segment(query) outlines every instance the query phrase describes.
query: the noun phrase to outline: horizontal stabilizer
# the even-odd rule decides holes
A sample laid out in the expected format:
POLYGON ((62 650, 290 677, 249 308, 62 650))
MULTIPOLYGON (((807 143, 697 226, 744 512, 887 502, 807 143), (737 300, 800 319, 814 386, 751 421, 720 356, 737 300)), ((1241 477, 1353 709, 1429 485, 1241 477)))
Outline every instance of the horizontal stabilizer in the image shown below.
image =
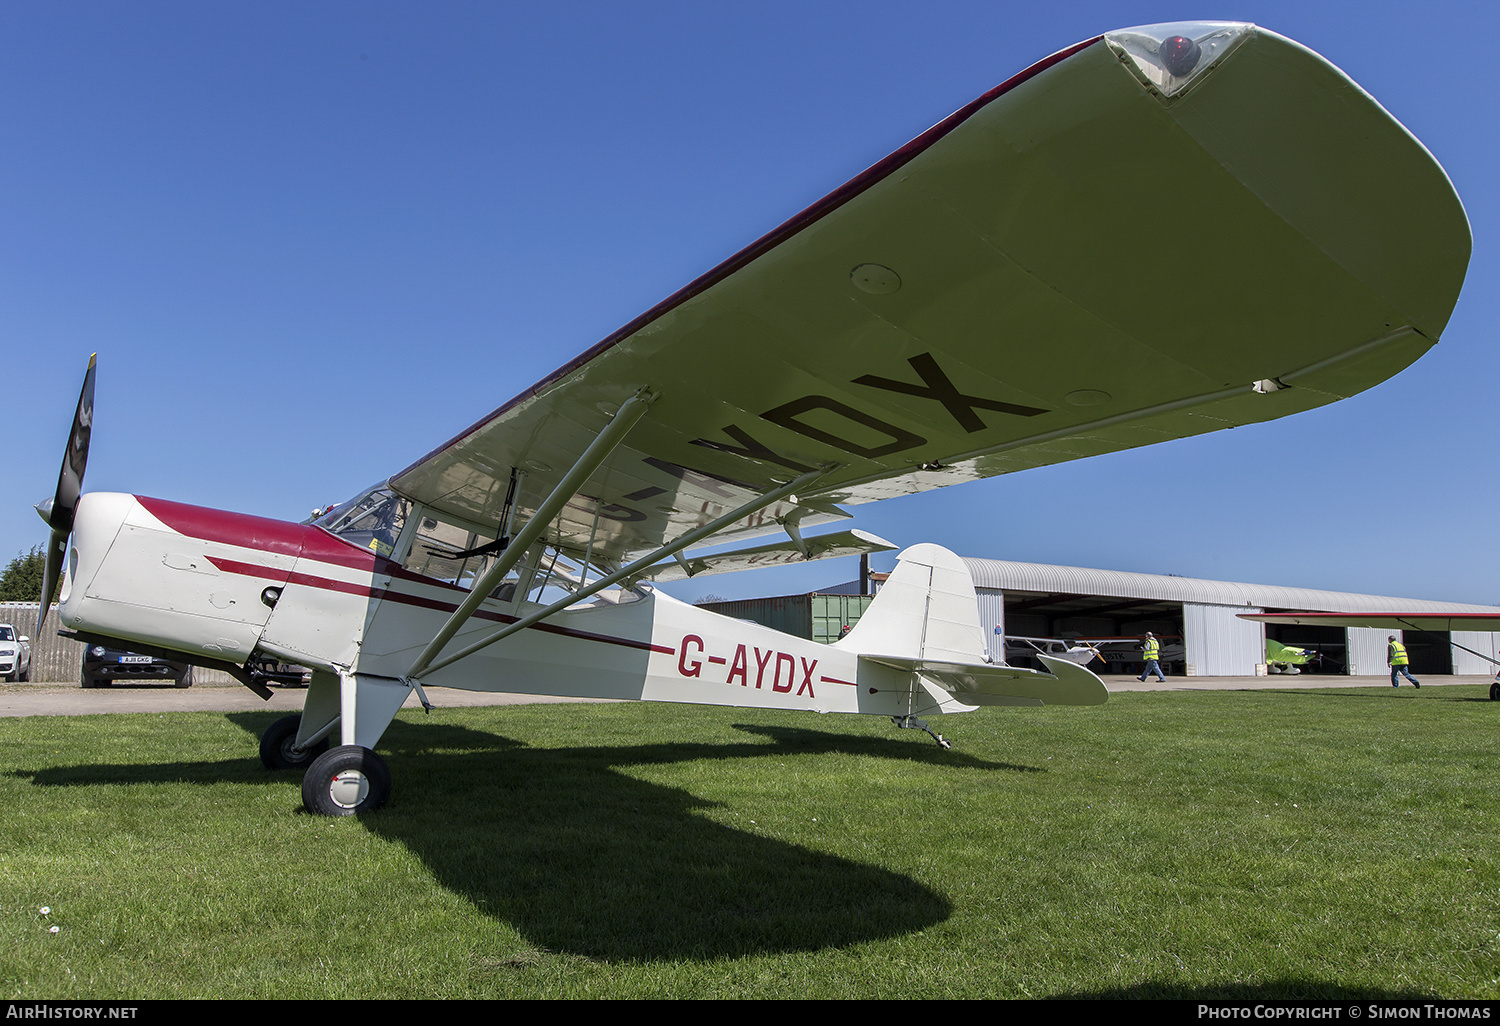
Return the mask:
POLYGON ((896 546, 872 534, 854 529, 805 538, 806 554, 789 538, 780 542, 765 544, 724 553, 687 557, 682 563, 666 562, 651 568, 644 576, 658 583, 665 583, 700 576, 802 563, 806 561, 894 550, 896 546))
POLYGON ((1050 673, 1012 666, 925 659, 862 652, 860 659, 920 675, 925 681, 942 689, 958 701, 970 705, 1097 705, 1106 703, 1108 694, 1103 682, 1089 670, 1070 661, 1038 655, 1050 673))

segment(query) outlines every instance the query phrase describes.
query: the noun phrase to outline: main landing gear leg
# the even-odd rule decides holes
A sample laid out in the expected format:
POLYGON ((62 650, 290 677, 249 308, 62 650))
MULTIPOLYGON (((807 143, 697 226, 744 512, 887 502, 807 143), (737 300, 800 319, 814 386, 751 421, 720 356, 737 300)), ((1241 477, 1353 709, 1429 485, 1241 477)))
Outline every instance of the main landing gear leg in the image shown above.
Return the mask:
POLYGON ((387 803, 391 792, 391 775, 385 761, 372 750, 412 689, 411 683, 342 671, 337 675, 315 673, 301 720, 322 723, 319 734, 329 737, 336 731, 340 743, 319 755, 310 762, 301 784, 304 806, 315 815, 341 816, 373 811, 387 803))
POLYGON ((894 725, 903 729, 919 729, 929 734, 943 750, 951 749, 952 743, 941 735, 932 731, 925 720, 911 715, 904 716, 892 716, 891 720, 894 725))

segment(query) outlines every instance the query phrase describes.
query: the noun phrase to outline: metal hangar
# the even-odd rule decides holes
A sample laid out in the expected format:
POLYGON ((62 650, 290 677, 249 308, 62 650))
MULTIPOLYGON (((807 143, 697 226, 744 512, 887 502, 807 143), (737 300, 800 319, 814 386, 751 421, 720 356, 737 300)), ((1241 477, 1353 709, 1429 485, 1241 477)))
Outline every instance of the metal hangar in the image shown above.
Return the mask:
MULTIPOLYGON (((1356 675, 1386 674, 1386 640, 1391 631, 1377 628, 1271 625, 1240 619, 1238 614, 1292 610, 1321 610, 1353 613, 1401 611, 1445 613, 1500 612, 1500 607, 1196 579, 1173 576, 964 557, 976 586, 981 623, 986 629, 993 658, 1004 658, 1004 635, 1042 638, 1131 639, 1149 630, 1164 640, 1164 665, 1169 673, 1204 676, 1252 676, 1266 672, 1266 639, 1317 650, 1322 657, 1310 672, 1356 675)), ((1416 674, 1489 674, 1495 666, 1480 655, 1495 655, 1500 644, 1499 632, 1456 631, 1450 632, 1403 631, 1416 674)), ((1139 672, 1138 657, 1132 669, 1128 660, 1112 661, 1106 672, 1139 672)), ((1123 654, 1132 650, 1127 640, 1105 647, 1123 654)))

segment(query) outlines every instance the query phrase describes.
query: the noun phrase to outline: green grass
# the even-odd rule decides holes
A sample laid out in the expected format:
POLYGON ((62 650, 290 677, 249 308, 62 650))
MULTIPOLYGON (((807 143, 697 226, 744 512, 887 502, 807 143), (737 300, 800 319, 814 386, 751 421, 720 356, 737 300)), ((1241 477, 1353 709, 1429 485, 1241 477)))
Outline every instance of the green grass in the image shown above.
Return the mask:
POLYGON ((933 724, 957 741, 952 752, 876 718, 790 715, 663 705, 542 705, 403 713, 381 742, 396 784, 389 808, 361 819, 318 819, 302 813, 297 774, 263 771, 255 740, 276 714, 175 714, 0 719, 0 994, 7 998, 578 997, 1500 997, 1500 876, 1494 756, 1500 711, 1476 686, 1423 689, 1119 694, 1101 709, 987 710, 933 724))

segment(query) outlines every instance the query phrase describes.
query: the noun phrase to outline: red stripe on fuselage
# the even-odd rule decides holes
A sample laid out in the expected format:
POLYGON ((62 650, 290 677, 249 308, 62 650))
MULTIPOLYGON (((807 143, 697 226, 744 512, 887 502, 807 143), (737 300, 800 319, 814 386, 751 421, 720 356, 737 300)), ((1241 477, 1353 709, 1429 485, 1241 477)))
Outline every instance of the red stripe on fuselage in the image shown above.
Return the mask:
MULTIPOLYGON (((369 550, 356 546, 321 528, 306 524, 298 524, 146 497, 135 496, 143 507, 169 528, 185 536, 277 554, 304 558, 373 574, 383 574, 398 579, 463 592, 458 586, 413 574, 396 563, 369 550)), ((251 575, 276 578, 281 575, 274 573, 251 575)))
MULTIPOLYGON (((218 557, 208 557, 215 566, 224 572, 332 591, 450 613, 458 609, 458 604, 386 588, 377 588, 370 584, 341 581, 300 572, 288 574, 271 568, 218 557)), ((528 628, 573 638, 674 655, 676 649, 636 640, 616 637, 543 623, 528 628)), ((473 614, 474 618, 505 624, 515 623, 520 617, 481 609, 473 614)), ((422 578, 403 571, 402 577, 427 585, 459 591, 465 590, 449 583, 422 578)))

